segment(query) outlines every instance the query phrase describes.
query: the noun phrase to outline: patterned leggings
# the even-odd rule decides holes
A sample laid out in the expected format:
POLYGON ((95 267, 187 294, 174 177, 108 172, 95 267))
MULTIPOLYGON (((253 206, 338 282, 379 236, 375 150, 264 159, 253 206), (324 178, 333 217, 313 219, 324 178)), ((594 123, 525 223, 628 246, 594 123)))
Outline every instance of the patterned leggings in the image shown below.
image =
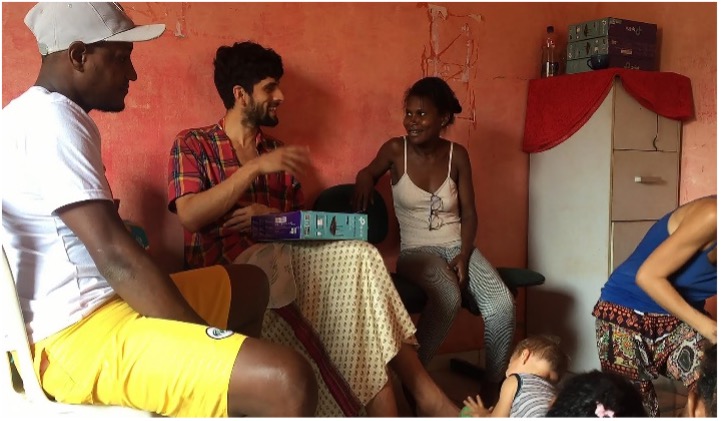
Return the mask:
MULTIPOLYGON (((428 301, 420 316, 416 336, 420 346, 419 357, 423 364, 427 364, 435 354, 445 338, 461 305, 461 293, 455 273, 448 267, 448 263, 460 253, 460 246, 450 248, 431 246, 426 246, 402 251, 398 261, 397 273, 420 286, 426 293, 428 301)), ((513 297, 496 271, 476 248, 470 258, 467 292, 471 295, 482 315, 485 328, 484 341, 486 349, 486 369, 489 381, 501 381, 505 376, 505 370, 510 357, 515 321, 515 313, 513 297)))
POLYGON ((702 336, 687 324, 670 315, 662 314, 642 313, 626 307, 600 300, 594 308, 593 314, 596 318, 596 341, 602 370, 619 374, 629 379, 640 391, 645 409, 650 417, 660 417, 658 399, 652 381, 662 375, 681 381, 688 389, 693 389, 699 376, 698 370, 707 342, 702 336))

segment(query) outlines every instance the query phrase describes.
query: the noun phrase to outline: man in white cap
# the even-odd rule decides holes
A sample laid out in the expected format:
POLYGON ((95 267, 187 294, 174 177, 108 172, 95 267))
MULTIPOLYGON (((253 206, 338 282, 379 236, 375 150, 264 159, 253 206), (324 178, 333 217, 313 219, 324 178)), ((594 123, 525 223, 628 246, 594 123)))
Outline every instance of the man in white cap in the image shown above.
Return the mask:
POLYGON ((36 83, 2 110, 2 177, 4 181, 2 242, 10 263, 31 340, 36 370, 44 390, 58 401, 77 404, 102 404, 128 406, 169 416, 200 417, 251 415, 306 416, 314 414, 318 390, 308 361, 291 349, 249 337, 259 334, 268 294, 267 280, 260 269, 246 265, 218 266, 169 276, 158 268, 125 228, 114 205, 102 163, 100 133, 88 113, 92 110, 115 112, 123 110, 130 83, 138 78, 131 61, 132 43, 157 38, 164 32, 164 24, 136 26, 117 3, 38 3, 24 18, 37 40, 43 62, 36 83))

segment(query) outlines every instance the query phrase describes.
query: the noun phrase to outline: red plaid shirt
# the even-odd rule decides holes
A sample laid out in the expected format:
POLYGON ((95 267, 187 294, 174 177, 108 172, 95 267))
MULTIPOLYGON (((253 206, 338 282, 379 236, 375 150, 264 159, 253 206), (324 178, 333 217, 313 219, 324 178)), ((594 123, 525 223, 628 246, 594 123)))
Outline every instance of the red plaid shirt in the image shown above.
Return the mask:
MULTIPOLYGON (((177 135, 170 152, 168 171, 168 209, 175 214, 175 200, 185 194, 202 192, 220 184, 241 167, 231 142, 223 129, 222 120, 216 125, 182 131, 177 135)), ((184 258, 186 267, 192 268, 231 263, 239 255, 254 243, 249 234, 241 233, 221 227, 221 220, 205 227, 194 233, 184 229, 184 258)), ((285 212, 302 209, 304 201, 300 183, 292 176, 283 172, 258 176, 230 212, 239 208, 242 203, 256 202, 285 212)), ((267 136, 259 131, 256 141, 258 154, 267 153, 283 145, 281 141, 267 136)))

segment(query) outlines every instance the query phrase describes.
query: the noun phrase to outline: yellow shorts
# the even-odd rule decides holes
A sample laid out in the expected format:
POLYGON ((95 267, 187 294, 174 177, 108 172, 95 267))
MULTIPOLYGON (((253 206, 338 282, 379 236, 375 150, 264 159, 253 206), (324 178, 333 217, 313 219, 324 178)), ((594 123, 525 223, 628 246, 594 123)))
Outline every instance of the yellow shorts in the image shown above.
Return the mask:
POLYGON ((36 374, 40 372, 41 360, 45 360, 41 382, 45 391, 61 402, 79 404, 100 404, 128 406, 164 415, 178 417, 227 417, 227 395, 232 367, 245 336, 225 330, 230 306, 231 288, 227 271, 221 265, 171 275, 174 281, 190 304, 212 327, 141 316, 120 298, 114 298, 83 320, 33 345, 36 374))

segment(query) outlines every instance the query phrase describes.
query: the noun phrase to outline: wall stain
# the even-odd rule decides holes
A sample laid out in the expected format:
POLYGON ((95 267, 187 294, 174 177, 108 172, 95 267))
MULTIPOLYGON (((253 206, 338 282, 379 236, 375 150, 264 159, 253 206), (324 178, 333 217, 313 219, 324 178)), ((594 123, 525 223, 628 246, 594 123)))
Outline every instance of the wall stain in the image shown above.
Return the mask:
POLYGON ((189 8, 189 4, 186 2, 182 2, 181 5, 180 15, 176 21, 174 35, 178 38, 185 38, 187 31, 185 34, 182 30, 187 29, 186 22, 187 9, 189 8))

